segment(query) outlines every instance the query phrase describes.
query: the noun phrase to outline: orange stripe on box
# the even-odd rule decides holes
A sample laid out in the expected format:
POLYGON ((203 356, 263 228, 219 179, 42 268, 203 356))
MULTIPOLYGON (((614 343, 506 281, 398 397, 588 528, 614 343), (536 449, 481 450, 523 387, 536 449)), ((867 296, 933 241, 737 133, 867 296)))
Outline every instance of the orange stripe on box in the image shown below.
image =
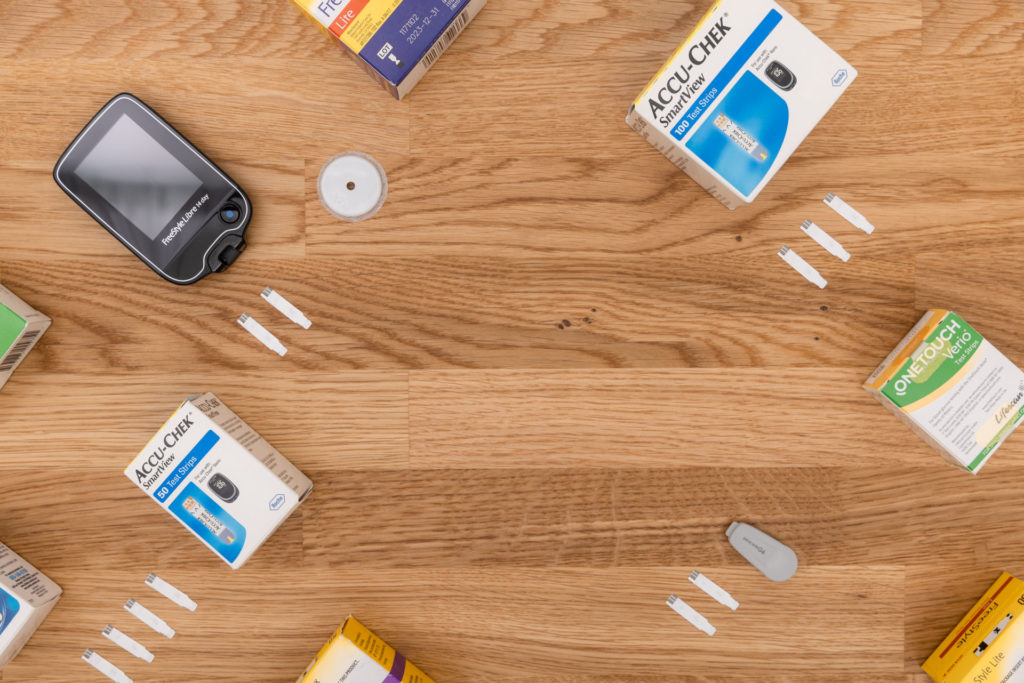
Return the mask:
POLYGON ((985 611, 1014 579, 1011 575, 999 588, 981 607, 974 616, 952 640, 950 643, 940 655, 940 659, 945 657, 953 647, 966 633, 969 629, 982 615, 985 611))
POLYGON ((330 27, 331 33, 340 38, 362 10, 369 4, 370 0, 352 0, 340 14, 335 18, 330 27))

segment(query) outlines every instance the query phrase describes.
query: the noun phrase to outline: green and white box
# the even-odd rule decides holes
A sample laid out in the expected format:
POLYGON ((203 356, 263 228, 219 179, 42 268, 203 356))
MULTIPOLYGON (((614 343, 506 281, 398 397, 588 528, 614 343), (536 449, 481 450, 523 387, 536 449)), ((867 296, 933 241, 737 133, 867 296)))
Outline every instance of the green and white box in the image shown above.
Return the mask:
POLYGON ((922 318, 863 385, 869 392, 950 462, 976 474, 1024 417, 1024 373, 956 313, 942 309, 931 309, 922 318))
POLYGON ((51 319, 34 309, 8 289, 0 285, 0 388, 2 388, 16 368, 28 354, 51 324, 51 319))
POLYGON ((5 545, 0 542, 0 670, 15 657, 28 641, 57 603, 62 591, 60 587, 5 545))

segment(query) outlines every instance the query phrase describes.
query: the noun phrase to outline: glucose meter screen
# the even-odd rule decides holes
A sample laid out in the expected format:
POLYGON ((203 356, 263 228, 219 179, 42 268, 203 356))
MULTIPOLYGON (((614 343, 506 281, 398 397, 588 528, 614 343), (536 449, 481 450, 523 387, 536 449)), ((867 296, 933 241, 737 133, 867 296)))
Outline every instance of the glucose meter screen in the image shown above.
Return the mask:
POLYGON ((202 181, 128 116, 123 114, 100 141, 85 157, 74 172, 80 178, 152 240, 157 240, 167 224, 182 212, 185 204, 202 185, 202 181))

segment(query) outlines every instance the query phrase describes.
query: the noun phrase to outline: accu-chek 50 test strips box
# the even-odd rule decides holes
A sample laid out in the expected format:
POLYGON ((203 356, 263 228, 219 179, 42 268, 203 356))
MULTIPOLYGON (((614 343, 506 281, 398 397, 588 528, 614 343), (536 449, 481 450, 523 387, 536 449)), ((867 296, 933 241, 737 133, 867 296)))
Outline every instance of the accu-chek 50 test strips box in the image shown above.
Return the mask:
POLYGON ((312 482, 280 453, 212 394, 206 393, 186 400, 125 470, 125 475, 234 569, 241 567, 258 547, 285 521, 312 490, 312 482))
POLYGON ((1024 582, 1004 572, 942 642, 921 667, 937 683, 1024 683, 1024 582))
POLYGON ((933 309, 928 311, 864 383, 865 389, 950 462, 976 474, 1024 417, 1024 373, 955 312, 942 309, 933 309))
POLYGON ((60 587, 4 544, 0 543, 0 670, 14 658, 57 604, 62 591, 60 587))
POLYGON ((349 616, 323 647, 295 683, 435 683, 432 679, 405 658, 353 617, 349 616))
POLYGON ((730 209, 752 202, 854 80, 858 72, 773 0, 722 0, 714 4, 702 20, 631 105, 626 122, 684 172, 730 209))
POLYGON ((18 366, 37 343, 44 332, 50 327, 51 319, 33 308, 8 289, 0 285, 0 388, 4 385, 18 366))
POLYGON ((293 0, 307 15, 340 43, 347 53, 396 98, 400 99, 410 92, 443 53, 486 4, 486 0, 293 0))

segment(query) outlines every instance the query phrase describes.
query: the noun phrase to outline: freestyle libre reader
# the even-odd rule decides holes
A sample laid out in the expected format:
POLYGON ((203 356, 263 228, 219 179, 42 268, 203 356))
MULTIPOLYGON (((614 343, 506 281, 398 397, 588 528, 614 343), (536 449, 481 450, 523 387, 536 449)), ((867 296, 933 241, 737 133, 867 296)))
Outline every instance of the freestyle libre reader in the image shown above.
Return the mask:
POLYGON ((243 190, 194 146, 150 108, 130 93, 122 93, 113 98, 96 114, 60 157, 53 171, 55 182, 82 208, 160 276, 173 283, 185 286, 231 265, 245 248, 245 232, 251 218, 251 203, 243 190))
POLYGON ((797 570, 798 560, 793 550, 767 534, 746 523, 733 522, 725 533, 732 546, 747 560, 772 581, 783 582, 791 578, 797 570))

